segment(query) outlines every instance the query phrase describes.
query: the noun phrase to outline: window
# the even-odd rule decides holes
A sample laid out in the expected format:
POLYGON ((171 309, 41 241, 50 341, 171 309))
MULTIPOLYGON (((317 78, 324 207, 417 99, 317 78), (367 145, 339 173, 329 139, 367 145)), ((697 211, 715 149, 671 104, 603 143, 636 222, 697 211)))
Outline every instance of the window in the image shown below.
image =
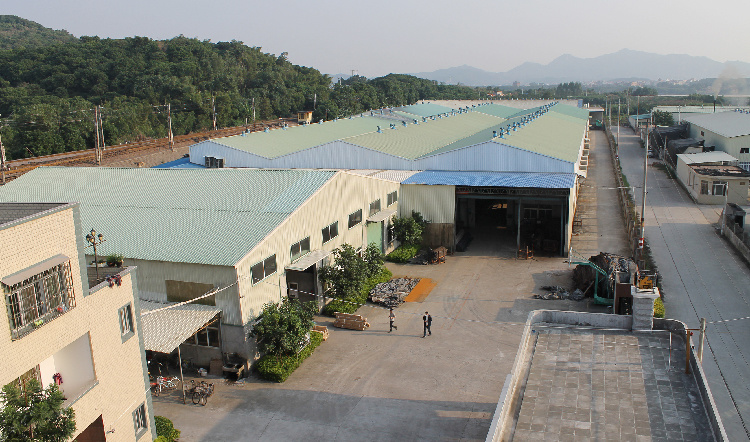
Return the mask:
POLYGON ((721 181, 714 181, 712 190, 714 195, 720 196, 724 196, 727 184, 727 182, 721 181))
POLYGON ((739 162, 739 167, 747 171, 750 171, 750 162, 739 162))
POLYGON ((136 436, 137 439, 143 434, 144 434, 148 427, 148 423, 145 408, 145 404, 142 404, 138 407, 137 407, 133 413, 133 418, 136 436))
POLYGON ((387 206, 390 206, 399 200, 398 199, 397 191, 393 191, 387 195, 387 206))
POLYGON ((186 344, 206 347, 221 348, 220 335, 220 324, 218 319, 208 324, 185 341, 186 344))
POLYGON ((308 237, 292 245, 290 249, 291 261, 293 262, 310 252, 310 237, 308 237))
POLYGON ((388 244, 392 244, 395 239, 395 226, 389 221, 388 225, 387 226, 387 242, 388 244))
POLYGON ((367 216, 371 216, 377 213, 381 210, 381 200, 377 199, 370 204, 369 211, 369 215, 367 216))
POLYGON ((263 280, 277 271, 276 258, 275 254, 256 264, 251 267, 252 280, 252 284, 254 285, 263 280))
POLYGON ((701 189, 700 194, 704 195, 708 195, 708 182, 704 180, 701 180, 701 189))
POLYGON ((132 308, 131 304, 129 304, 119 309, 119 315, 121 334, 123 338, 128 337, 134 334, 133 318, 132 313, 132 308))
POLYGON ((362 222, 362 209, 360 209, 355 212, 349 215, 348 222, 348 228, 350 229, 359 224, 362 222))
POLYGON ((738 153, 742 154, 746 154, 750 153, 750 148, 740 148, 740 152, 738 153))
POLYGON ((11 286, 5 286, 7 308, 11 330, 12 339, 18 339, 32 331, 36 328, 75 307, 75 300, 72 281, 70 261, 66 261, 41 272, 11 286))
POLYGON ((322 229, 323 243, 325 243, 337 237, 338 235, 338 222, 335 222, 330 225, 322 229))

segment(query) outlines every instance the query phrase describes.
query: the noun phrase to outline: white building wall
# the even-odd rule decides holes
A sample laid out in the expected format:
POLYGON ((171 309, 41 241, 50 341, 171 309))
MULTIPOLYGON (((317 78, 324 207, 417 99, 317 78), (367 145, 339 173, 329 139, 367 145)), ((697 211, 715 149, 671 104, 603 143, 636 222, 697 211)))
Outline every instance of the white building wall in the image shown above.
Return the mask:
POLYGON ((463 171, 502 171, 525 172, 554 172, 571 173, 575 171, 572 163, 495 142, 487 142, 476 145, 416 160, 412 170, 440 170, 463 171))
POLYGON ((399 190, 399 183, 366 177, 340 171, 292 214, 275 230, 238 263, 239 287, 243 321, 246 323, 255 319, 266 303, 280 301, 286 294, 285 267, 291 263, 290 248, 293 244, 309 236, 311 250, 321 249, 331 251, 346 243, 358 248, 366 244, 366 220, 368 216, 370 203, 377 199, 381 199, 381 210, 397 209, 399 202, 387 207, 387 194, 399 190), (251 272, 252 266, 274 254, 276 254, 277 272, 258 283, 252 285, 251 272), (323 245, 322 229, 338 220, 338 236, 323 245), (363 210, 363 222, 352 228, 348 229, 348 215, 359 209, 363 210))
POLYGON ((399 216, 404 217, 411 216, 412 211, 419 212, 428 221, 432 223, 440 223, 455 224, 455 186, 449 185, 433 185, 405 184, 401 186, 401 197, 399 209, 399 216))

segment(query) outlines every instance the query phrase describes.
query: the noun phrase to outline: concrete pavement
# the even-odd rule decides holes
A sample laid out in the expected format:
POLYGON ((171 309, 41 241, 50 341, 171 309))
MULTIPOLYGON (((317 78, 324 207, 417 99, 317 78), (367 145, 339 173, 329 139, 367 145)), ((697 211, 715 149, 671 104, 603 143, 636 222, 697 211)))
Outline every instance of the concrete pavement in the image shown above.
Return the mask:
MULTIPOLYGON (((648 172, 646 221, 646 236, 659 271, 664 291, 667 317, 682 320, 691 328, 698 328, 700 318, 708 319, 707 344, 703 364, 722 419, 731 440, 749 440, 748 421, 750 417, 750 342, 750 319, 731 320, 750 316, 750 271, 745 263, 726 241, 717 234, 716 225, 720 209, 712 206, 697 206, 675 180, 670 179, 663 171, 650 166, 648 172)), ((635 198, 640 212, 642 190, 644 150, 630 129, 621 131, 619 154, 624 173, 631 185, 636 186, 635 198)))

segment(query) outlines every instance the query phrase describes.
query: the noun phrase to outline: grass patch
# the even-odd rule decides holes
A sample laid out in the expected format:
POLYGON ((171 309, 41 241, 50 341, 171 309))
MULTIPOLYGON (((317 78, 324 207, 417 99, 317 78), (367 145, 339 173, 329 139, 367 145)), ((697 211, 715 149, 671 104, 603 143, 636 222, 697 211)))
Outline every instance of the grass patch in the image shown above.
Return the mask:
POLYGON ((411 259, 416 256, 420 249, 419 245, 401 245, 393 251, 386 256, 386 260, 390 262, 399 263, 406 263, 411 259))
POLYGON ((366 281, 360 293, 348 297, 342 300, 337 299, 327 304, 322 310, 322 314, 331 317, 335 317, 335 312, 348 313, 353 313, 362 305, 366 304, 370 292, 377 284, 389 281, 393 276, 392 272, 383 266, 376 275, 366 281))
POLYGON ((265 355, 258 360, 256 367, 261 377, 267 380, 279 383, 283 382, 301 365, 304 360, 310 356, 319 345, 323 342, 323 334, 310 332, 310 341, 307 346, 298 353, 294 355, 285 355, 281 356, 271 355, 265 355))

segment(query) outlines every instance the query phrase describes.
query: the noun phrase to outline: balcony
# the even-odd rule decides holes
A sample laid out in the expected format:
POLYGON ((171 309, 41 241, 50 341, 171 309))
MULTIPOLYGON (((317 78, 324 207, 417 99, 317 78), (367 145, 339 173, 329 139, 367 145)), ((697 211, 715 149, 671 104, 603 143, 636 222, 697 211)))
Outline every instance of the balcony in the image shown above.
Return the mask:
POLYGON ((39 364, 39 373, 42 385, 48 385, 55 382, 66 398, 64 406, 70 406, 83 396, 98 383, 95 375, 89 334, 88 332, 39 364))

